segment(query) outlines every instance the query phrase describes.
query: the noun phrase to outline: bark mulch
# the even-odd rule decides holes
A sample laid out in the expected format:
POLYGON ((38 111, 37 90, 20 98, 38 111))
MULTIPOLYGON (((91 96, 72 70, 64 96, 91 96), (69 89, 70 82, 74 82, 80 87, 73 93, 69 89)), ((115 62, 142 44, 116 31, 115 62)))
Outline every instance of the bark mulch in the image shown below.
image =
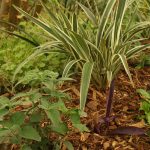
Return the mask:
MULTIPOLYGON (((118 135, 105 135, 105 128, 102 127, 99 134, 94 129, 95 125, 99 122, 100 118, 104 118, 105 114, 106 96, 105 92, 98 91, 93 87, 91 85, 89 92, 88 98, 86 106, 85 111, 88 117, 82 118, 82 122, 88 126, 91 132, 87 133, 83 133, 75 132, 69 134, 67 139, 72 142, 76 150, 150 150, 150 137, 144 135, 140 136, 118 135)), ((150 127, 146 122, 139 117, 144 113, 139 110, 141 101, 139 96, 135 90, 141 88, 145 89, 150 90, 150 67, 146 67, 143 69, 139 69, 139 70, 131 68, 131 72, 133 77, 133 81, 135 85, 135 87, 132 86, 125 72, 121 72, 116 79, 115 87, 115 91, 113 103, 112 114, 113 115, 117 116, 115 121, 111 122, 109 129, 110 131, 118 127, 125 126, 132 126, 136 127, 143 128, 147 131, 150 127)), ((72 103, 68 105, 71 107, 79 107, 79 82, 74 84, 69 85, 68 91, 72 98, 72 103)), ((61 150, 65 150, 64 146, 61 150)))
MULTIPOLYGON (((69 133, 65 138, 65 139, 70 141, 73 145, 75 150, 150 150, 150 138, 146 135, 139 136, 119 135, 109 135, 105 133, 106 129, 104 125, 100 129, 100 133, 97 133, 95 129, 95 125, 99 123, 100 119, 105 116, 106 96, 106 92, 99 91, 91 85, 89 91, 85 112, 87 113, 87 117, 81 119, 82 123, 86 124, 90 131, 89 133, 80 133, 76 130, 69 133)), ((109 131, 110 131, 118 127, 125 126, 132 126, 136 127, 143 128, 147 131, 150 127, 144 120, 142 120, 140 116, 145 113, 139 110, 141 101, 139 96, 135 90, 141 88, 145 89, 150 90, 150 67, 146 67, 143 69, 139 69, 139 70, 131 68, 131 72, 133 77, 133 81, 135 85, 135 87, 132 86, 125 72, 121 71, 115 81, 115 91, 114 95, 112 111, 112 115, 116 115, 115 121, 110 122, 109 131)), ((67 103, 68 107, 79 108, 79 95, 80 97, 79 88, 79 81, 72 83, 68 84, 62 87, 71 97, 71 102, 67 103)), ((54 134, 50 134, 50 139, 54 140, 58 136, 54 134)), ((18 149, 14 144, 11 148, 11 150, 15 150, 18 149)), ((67 150, 63 144, 62 146, 62 150, 67 150)), ((0 149, 1 150, 1 146, 0 149)))

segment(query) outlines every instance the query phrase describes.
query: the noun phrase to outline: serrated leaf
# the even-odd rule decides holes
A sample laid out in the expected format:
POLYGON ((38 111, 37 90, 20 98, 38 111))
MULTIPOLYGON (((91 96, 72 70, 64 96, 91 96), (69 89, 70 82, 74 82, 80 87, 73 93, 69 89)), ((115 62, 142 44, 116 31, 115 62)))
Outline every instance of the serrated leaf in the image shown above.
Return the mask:
POLYGON ((37 141, 41 141, 41 138, 39 134, 36 129, 31 126, 23 126, 21 129, 20 133, 19 134, 20 136, 26 139, 29 139, 37 141))

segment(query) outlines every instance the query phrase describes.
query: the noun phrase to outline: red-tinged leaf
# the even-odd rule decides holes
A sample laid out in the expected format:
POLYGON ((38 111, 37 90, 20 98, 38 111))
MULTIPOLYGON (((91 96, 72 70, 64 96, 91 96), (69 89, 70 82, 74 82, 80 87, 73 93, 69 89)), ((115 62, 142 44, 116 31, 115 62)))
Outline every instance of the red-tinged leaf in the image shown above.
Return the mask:
POLYGON ((146 133, 144 129, 136 127, 130 126, 127 127, 123 126, 125 127, 120 127, 113 130, 108 133, 111 135, 117 134, 120 135, 144 135, 146 133))

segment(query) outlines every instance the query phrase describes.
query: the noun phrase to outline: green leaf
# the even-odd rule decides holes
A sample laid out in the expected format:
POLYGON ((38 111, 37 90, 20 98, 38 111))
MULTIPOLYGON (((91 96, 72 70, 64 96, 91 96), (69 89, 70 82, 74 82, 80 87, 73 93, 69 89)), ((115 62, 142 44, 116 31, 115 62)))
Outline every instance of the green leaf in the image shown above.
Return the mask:
POLYGON ((134 85, 131 75, 127 61, 126 56, 122 54, 118 54, 118 55, 120 58, 126 72, 129 78, 131 83, 132 83, 132 84, 134 88, 134 85))
POLYGON ((41 105, 39 105, 39 108, 46 109, 44 110, 49 110, 49 108, 51 104, 49 101, 44 98, 42 98, 41 101, 41 105))
POLYGON ((81 80, 80 93, 80 107, 81 111, 84 111, 85 106, 87 97, 88 90, 90 83, 91 76, 93 68, 94 63, 88 62, 86 62, 83 67, 81 80))
POLYGON ((146 117, 149 124, 150 124, 150 112, 148 112, 147 114, 146 112, 146 117))
POLYGON ((31 126, 27 125, 29 126, 24 126, 22 127, 20 132, 19 135, 20 136, 26 139, 29 139, 37 141, 41 141, 41 138, 39 134, 36 129, 31 126))
POLYGON ((88 17, 96 27, 97 24, 97 21, 95 15, 89 10, 90 9, 80 3, 78 3, 79 5, 84 11, 88 17))
POLYGON ((146 101, 142 101, 142 106, 141 104, 140 110, 144 110, 146 114, 147 113, 150 112, 150 103, 149 103, 146 101))
POLYGON ((64 143, 68 150, 74 150, 74 148, 71 142, 69 141, 65 141, 62 143, 64 143))
POLYGON ((3 108, 1 109, 0 110, 0 118, 2 118, 9 113, 9 110, 7 108, 3 108))
POLYGON ((79 113, 72 113, 74 114, 70 114, 70 118, 72 123, 75 124, 80 124, 80 118, 79 113))
POLYGON ((95 40, 97 40, 96 44, 98 48, 99 48, 102 41, 102 37, 104 33, 107 23, 108 19, 109 19, 110 15, 111 14, 113 9, 116 2, 116 0, 108 0, 107 4, 103 13, 102 17, 101 17, 98 29, 97 35, 97 39, 95 40))
POLYGON ((143 97, 141 98, 149 99, 150 101, 150 93, 143 89, 137 89, 137 93, 138 93, 143 97))
POLYGON ((68 77, 69 72, 73 65, 77 63, 77 62, 81 60, 73 60, 69 62, 65 67, 63 71, 62 77, 68 77))
POLYGON ((0 96, 0 107, 4 107, 9 105, 10 104, 10 100, 6 97, 2 96, 0 96))
POLYGON ((59 20, 55 17, 55 13, 54 15, 49 8, 41 1, 41 3, 45 10, 47 11, 49 16, 56 25, 59 24, 59 20))
POLYGON ((47 32, 53 34, 53 32, 51 28, 48 28, 50 27, 43 22, 33 17, 18 7, 14 6, 15 8, 16 9, 26 17, 36 24, 47 32))
POLYGON ((42 120, 42 116, 40 112, 36 112, 38 113, 32 113, 32 115, 30 117, 30 122, 32 123, 36 123, 41 121, 42 120))
POLYGON ((56 126, 62 122, 61 119, 60 112, 59 111, 54 109, 49 109, 51 110, 46 111, 46 113, 48 117, 52 122, 53 126, 56 126))
POLYGON ((115 17, 115 21, 114 25, 115 25, 113 32, 114 31, 113 35, 114 33, 114 40, 116 41, 114 41, 117 46, 120 39, 118 38, 120 38, 121 30, 122 23, 127 6, 126 8, 126 6, 127 0, 122 0, 124 1, 120 1, 118 5, 117 12, 115 17))
POLYGON ((2 31, 15 36, 31 44, 35 46, 39 46, 39 45, 36 41, 30 40, 31 39, 24 37, 26 36, 22 36, 13 32, 11 32, 7 30, 0 29, 2 31))
POLYGON ((30 95, 35 94, 35 91, 30 91, 32 92, 25 92, 19 93, 12 97, 10 101, 12 101, 20 98, 32 96, 30 95))
POLYGON ((72 31, 76 32, 76 34, 78 30, 78 26, 77 17, 74 13, 72 19, 72 31))
POLYGON ((90 61, 90 50, 84 38, 82 37, 81 36, 81 35, 74 32, 72 32, 72 38, 74 43, 75 41, 76 46, 79 46, 77 47, 81 49, 80 52, 83 57, 84 59, 85 57, 87 61, 90 61))
POLYGON ((89 132, 89 129, 85 126, 87 125, 81 124, 73 124, 73 126, 79 130, 81 132, 89 132))
MULTIPOLYGON (((57 51, 61 52, 58 50, 56 50, 52 51, 54 50, 50 48, 60 45, 58 44, 60 44, 60 41, 53 41, 49 42, 48 46, 49 44, 48 48, 49 46, 48 50, 46 47, 45 49, 41 47, 42 48, 37 47, 39 48, 34 52, 21 63, 20 63, 15 71, 13 76, 12 79, 12 83, 16 82, 15 81, 16 76, 22 68, 24 65, 25 67, 25 63, 26 64, 34 58, 40 55, 48 52, 54 52, 55 51, 56 52, 57 51)), ((17 85, 16 83, 15 87, 17 85)))
POLYGON ((68 110, 65 105, 63 101, 61 100, 60 100, 56 103, 52 103, 50 107, 48 108, 51 109, 55 109, 61 111, 61 112, 66 113, 68 110))
POLYGON ((22 138, 17 136, 12 135, 12 138, 11 136, 10 141, 11 143, 20 145, 22 142, 22 138))
POLYGON ((41 94, 37 92, 36 94, 36 92, 30 96, 30 101, 34 102, 34 103, 38 101, 39 101, 39 99, 43 96, 41 94))
POLYGON ((21 148, 21 150, 32 150, 31 147, 27 145, 23 145, 21 148))
POLYGON ((11 116, 11 120, 13 124, 22 125, 23 124, 25 119, 25 115, 24 112, 17 112, 15 113, 11 116))
POLYGON ((67 123, 58 123, 60 124, 54 125, 51 126, 51 130, 63 135, 64 135, 68 132, 68 128, 66 124, 67 123))
POLYGON ((5 128, 11 128, 14 124, 10 121, 12 120, 3 120, 0 122, 0 126, 1 125, 5 128))
MULTIPOLYGON (((66 15, 62 12, 61 13, 62 19, 63 19, 65 24, 67 28, 67 29, 71 30, 71 24, 69 20, 66 15)), ((58 22, 58 24, 59 24, 59 23, 58 22)))
POLYGON ((4 137, 9 135, 11 131, 5 128, 0 128, 0 137, 4 137))

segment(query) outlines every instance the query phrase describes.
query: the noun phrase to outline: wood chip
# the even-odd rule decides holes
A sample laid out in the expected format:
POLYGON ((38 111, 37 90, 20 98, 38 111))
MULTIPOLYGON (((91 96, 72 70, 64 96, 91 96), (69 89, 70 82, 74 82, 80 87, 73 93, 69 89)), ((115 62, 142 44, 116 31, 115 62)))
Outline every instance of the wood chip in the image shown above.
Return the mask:
POLYGON ((80 93, 78 89, 77 89, 74 85, 71 89, 76 96, 80 97, 80 93))
POLYGON ((90 134, 91 133, 81 133, 81 136, 80 141, 85 142, 88 138, 90 134))
POLYGON ((141 121, 134 124, 129 125, 132 126, 136 127, 141 128, 145 127, 145 121, 142 119, 141 121))
POLYGON ((98 103, 97 101, 92 101, 94 100, 91 101, 87 103, 87 107, 94 111, 98 110, 97 109, 98 103))
POLYGON ((108 141, 103 144, 104 150, 107 150, 110 146, 110 142, 108 141))
POLYGON ((87 150, 87 147, 83 145, 82 148, 82 150, 87 150))

